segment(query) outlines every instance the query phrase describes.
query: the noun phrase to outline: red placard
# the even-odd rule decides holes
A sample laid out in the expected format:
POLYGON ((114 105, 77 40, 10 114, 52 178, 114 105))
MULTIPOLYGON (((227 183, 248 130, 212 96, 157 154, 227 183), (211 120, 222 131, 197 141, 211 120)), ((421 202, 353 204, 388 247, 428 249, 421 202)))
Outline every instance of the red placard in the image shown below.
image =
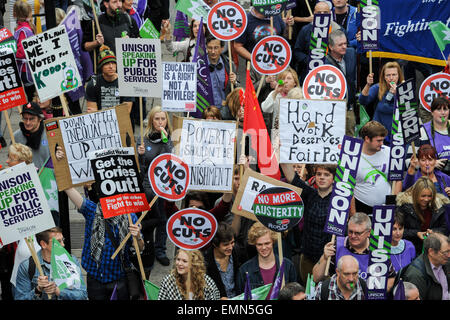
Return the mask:
POLYGON ((305 99, 335 99, 342 100, 346 96, 347 86, 346 80, 342 72, 337 68, 331 65, 321 65, 310 71, 303 82, 303 94, 305 99))
POLYGON ((20 73, 18 70, 14 53, 10 52, 10 53, 5 54, 0 57, 0 111, 6 110, 20 105, 26 104, 27 100, 26 96, 20 77, 20 73))
POLYGON ((214 236, 217 230, 217 222, 214 216, 210 212, 195 208, 188 208, 179 211, 170 217, 166 226, 168 237, 175 245, 186 250, 193 250, 202 248, 209 243, 214 236))
POLYGON ((183 199, 185 196, 189 185, 190 177, 188 165, 180 158, 173 154, 166 153, 160 155, 153 160, 148 169, 148 176, 153 190, 158 196, 171 201, 177 201, 183 199))
POLYGON ((289 66, 292 55, 291 48, 288 42, 283 38, 279 36, 270 36, 264 38, 257 43, 252 52, 251 61, 255 70, 261 74, 268 75, 275 75, 285 70, 289 66))
POLYGON ((228 41, 233 40, 241 36, 245 30, 247 25, 247 16, 245 10, 238 3, 230 1, 224 1, 218 3, 211 8, 208 15, 207 25, 210 32, 213 36, 220 40, 228 41))
POLYGON ((443 97, 450 98, 450 74, 444 73, 437 73, 430 76, 424 80, 420 88, 419 93, 419 97, 421 104, 427 111, 431 112, 431 104, 434 99, 439 96, 443 97))

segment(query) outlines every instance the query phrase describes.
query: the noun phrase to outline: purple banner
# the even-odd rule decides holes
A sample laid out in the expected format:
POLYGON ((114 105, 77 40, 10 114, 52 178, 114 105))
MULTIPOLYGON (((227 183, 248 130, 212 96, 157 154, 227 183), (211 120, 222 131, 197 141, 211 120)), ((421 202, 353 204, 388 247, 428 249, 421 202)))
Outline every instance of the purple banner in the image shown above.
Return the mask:
POLYGON ((198 34, 196 46, 194 54, 192 61, 197 63, 197 96, 196 111, 189 115, 196 118, 202 118, 202 114, 205 109, 209 106, 214 104, 213 91, 212 93, 211 81, 206 49, 205 38, 203 30, 203 19, 201 19, 198 34))
POLYGON ((313 28, 311 34, 309 52, 308 72, 309 72, 317 67, 325 64, 325 61, 328 44, 328 34, 329 28, 331 21, 331 14, 315 14, 313 20, 313 28))
POLYGON ((189 37, 189 29, 188 16, 184 13, 180 11, 177 11, 175 21, 173 33, 173 37, 174 36, 176 41, 180 41, 188 37, 189 37))
POLYGON ((363 142, 361 139, 350 137, 345 135, 342 143, 340 157, 336 171, 335 180, 331 197, 330 205, 328 211, 327 223, 325 225, 324 231, 339 236, 345 236, 345 232, 347 223, 347 218, 355 185, 357 172, 359 164, 363 142))
POLYGON ((387 282, 389 271, 392 234, 392 228, 396 206, 394 205, 385 205, 383 206, 374 206, 373 211, 373 225, 369 241, 370 242, 369 247, 370 252, 366 283, 367 283, 367 300, 387 300, 387 282))
POLYGON ((360 12, 358 16, 358 25, 361 31, 361 47, 363 51, 367 51, 371 50, 375 51, 379 50, 380 30, 381 26, 380 17, 380 9, 378 5, 378 0, 367 0, 360 2, 360 12))
POLYGON ((403 181, 404 175, 404 167, 406 151, 406 148, 404 144, 403 135, 401 128, 401 124, 399 120, 399 112, 397 102, 395 99, 394 106, 393 119, 392 123, 391 134, 390 158, 389 165, 388 177, 388 181, 403 181))
POLYGON ((85 96, 85 92, 84 85, 86 80, 94 73, 91 59, 88 52, 81 50, 81 45, 83 36, 80 21, 78 10, 80 9, 76 6, 73 6, 71 10, 67 14, 62 22, 66 27, 67 32, 71 46, 74 57, 76 62, 79 73, 83 80, 83 85, 78 88, 66 93, 72 101, 76 101, 85 96))
POLYGON ((417 139, 420 138, 420 126, 417 101, 415 95, 415 79, 410 79, 402 83, 397 86, 398 102, 398 108, 400 112, 400 116, 403 138, 406 145, 417 139))

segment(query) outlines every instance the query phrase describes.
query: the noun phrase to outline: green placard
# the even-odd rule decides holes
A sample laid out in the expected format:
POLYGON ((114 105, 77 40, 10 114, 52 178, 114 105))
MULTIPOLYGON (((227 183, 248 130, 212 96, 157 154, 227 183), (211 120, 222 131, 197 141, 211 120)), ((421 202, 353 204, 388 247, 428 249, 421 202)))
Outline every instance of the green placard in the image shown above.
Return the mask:
POLYGON ((143 38, 158 39, 159 39, 160 35, 160 34, 149 19, 147 18, 141 27, 139 32, 141 37, 143 38))

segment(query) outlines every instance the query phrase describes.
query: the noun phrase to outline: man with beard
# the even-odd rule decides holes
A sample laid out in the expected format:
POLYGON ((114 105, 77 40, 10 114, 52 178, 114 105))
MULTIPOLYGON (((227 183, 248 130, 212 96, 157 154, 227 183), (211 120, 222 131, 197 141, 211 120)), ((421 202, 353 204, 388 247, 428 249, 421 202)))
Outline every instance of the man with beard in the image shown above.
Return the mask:
POLYGON ((47 138, 43 123, 44 116, 39 105, 33 102, 31 102, 22 106, 22 120, 19 124, 19 129, 14 132, 14 138, 16 143, 20 143, 26 145, 32 149, 34 165, 38 168, 42 167, 50 156, 50 150, 49 150, 47 138))

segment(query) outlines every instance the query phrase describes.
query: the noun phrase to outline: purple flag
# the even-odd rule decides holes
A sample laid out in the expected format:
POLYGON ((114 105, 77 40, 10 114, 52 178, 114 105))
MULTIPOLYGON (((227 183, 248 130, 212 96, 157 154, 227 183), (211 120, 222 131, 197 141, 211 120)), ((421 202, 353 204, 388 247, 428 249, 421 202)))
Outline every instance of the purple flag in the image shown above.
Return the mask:
POLYGON ((189 32, 188 16, 186 14, 180 11, 177 11, 174 25, 173 36, 174 36, 176 41, 180 41, 188 37, 189 37, 190 30, 189 32))
POLYGON ((67 32, 71 46, 74 57, 76 62, 79 73, 83 79, 83 86, 78 87, 78 88, 67 93, 71 100, 75 101, 79 99, 85 95, 84 85, 86 80, 94 73, 91 59, 87 51, 81 50, 81 46, 83 35, 80 22, 79 14, 77 6, 73 6, 71 10, 67 14, 62 22, 66 27, 67 32))
POLYGON ((345 135, 341 147, 340 159, 337 166, 334 184, 329 207, 327 221, 325 225, 324 231, 339 236, 345 236, 345 231, 347 222, 347 218, 354 189, 356 180, 356 176, 359 164, 363 142, 361 139, 350 137, 345 135))
POLYGON ((252 296, 251 291, 250 281, 248 273, 246 271, 246 281, 244 291, 244 300, 252 300, 252 296))
POLYGON ((114 288, 110 299, 111 301, 116 300, 118 300, 117 291, 117 283, 114 288))
POLYGON ((403 134, 401 128, 401 124, 399 120, 400 117, 396 98, 394 101, 394 108, 392 126, 391 131, 391 135, 390 156, 388 176, 388 181, 403 181, 404 173, 404 165, 406 152, 406 148, 404 143, 403 134))
POLYGON ((284 258, 283 260, 278 273, 271 291, 270 300, 274 300, 278 299, 279 293, 280 292, 283 280, 284 272, 284 258))
POLYGON ((394 300, 406 300, 405 290, 403 281, 400 279, 396 287, 396 290, 394 296, 394 300))
POLYGON ((366 283, 367 283, 367 300, 385 300, 387 297, 387 283, 389 272, 389 268, 391 264, 390 259, 392 232, 392 228, 396 206, 394 205, 385 205, 381 206, 373 206, 373 225, 369 240, 369 248, 370 252, 366 283))
POLYGON ((213 91, 212 93, 211 81, 206 49, 205 38, 203 30, 203 18, 201 18, 199 28, 196 46, 194 54, 192 61, 197 63, 197 96, 196 111, 189 114, 196 118, 202 118, 202 114, 205 109, 209 106, 214 104, 213 91))

